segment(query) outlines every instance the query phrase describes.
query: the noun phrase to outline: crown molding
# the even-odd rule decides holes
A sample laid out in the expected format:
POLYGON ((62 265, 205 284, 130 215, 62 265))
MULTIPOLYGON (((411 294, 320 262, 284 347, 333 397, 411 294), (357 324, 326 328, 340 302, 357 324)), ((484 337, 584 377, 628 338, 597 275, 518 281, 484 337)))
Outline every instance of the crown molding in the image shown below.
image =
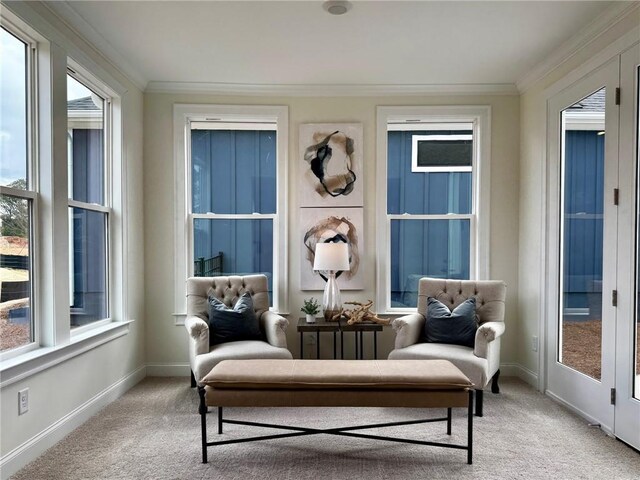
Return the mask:
POLYGON ((519 95, 515 84, 413 84, 409 85, 379 84, 367 84, 363 85, 347 84, 320 85, 316 84, 251 84, 192 82, 164 82, 150 81, 144 93, 177 93, 200 94, 235 95, 302 96, 360 96, 415 95, 519 95))
POLYGON ((634 13, 640 8, 640 2, 615 2, 615 5, 608 9, 600 15, 593 21, 583 28, 575 35, 557 48, 553 52, 526 74, 521 77, 516 83, 517 89, 520 93, 524 93, 536 83, 541 80, 592 42, 605 33, 626 17, 634 13))
POLYGON ((130 81, 140 90, 144 92, 148 82, 146 78, 98 32, 70 5, 68 1, 44 1, 38 2, 43 6, 62 23, 68 28, 88 43, 107 61, 130 81))

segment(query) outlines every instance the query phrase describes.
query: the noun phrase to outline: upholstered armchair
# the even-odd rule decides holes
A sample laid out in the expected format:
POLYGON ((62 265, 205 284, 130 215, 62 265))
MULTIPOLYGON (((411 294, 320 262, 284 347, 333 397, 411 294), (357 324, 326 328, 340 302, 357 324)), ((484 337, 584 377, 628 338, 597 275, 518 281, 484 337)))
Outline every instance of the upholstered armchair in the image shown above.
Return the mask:
POLYGON ((189 355, 191 371, 191 386, 195 387, 205 375, 207 375, 216 364, 227 359, 292 359, 292 355, 287 348, 286 335, 288 320, 269 310, 268 282, 265 275, 249 275, 245 276, 192 277, 187 280, 187 316, 184 324, 188 333, 189 355), (240 296, 247 291, 252 297, 254 309, 259 321, 261 330, 266 341, 256 340, 241 340, 210 346, 209 335, 209 310, 208 297, 210 293, 228 307, 233 308, 240 296))
POLYGON ((506 286, 502 281, 466 281, 429 278, 421 278, 419 282, 417 312, 395 319, 391 324, 396 333, 395 348, 389 355, 388 359, 445 359, 450 361, 460 369, 474 384, 476 391, 476 416, 483 416, 483 390, 492 378, 492 393, 499 393, 500 338, 505 329, 504 321, 506 286), (473 348, 463 346, 438 343, 421 343, 427 311, 428 297, 433 297, 446 305, 452 310, 470 297, 476 297, 476 313, 479 325, 475 338, 475 344, 473 348))

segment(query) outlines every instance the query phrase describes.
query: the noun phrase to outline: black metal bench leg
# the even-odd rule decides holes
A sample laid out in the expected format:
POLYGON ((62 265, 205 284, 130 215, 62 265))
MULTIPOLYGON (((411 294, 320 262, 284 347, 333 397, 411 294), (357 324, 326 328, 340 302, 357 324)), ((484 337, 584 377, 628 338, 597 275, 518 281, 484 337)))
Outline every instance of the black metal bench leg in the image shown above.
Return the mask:
POLYGON ((492 382, 491 389, 492 393, 497 394, 501 393, 500 392, 498 382, 500 374, 500 369, 498 369, 492 378, 492 382))
POLYGON ((193 371, 190 372, 191 382, 191 388, 195 388, 197 385, 195 377, 193 371))
POLYGON ((206 425, 206 421, 207 407, 205 403, 205 388, 202 386, 198 386, 198 391, 200 398, 199 413, 201 417, 201 424, 202 458, 202 463, 207 463, 207 442, 206 425))
MULTIPOLYGON (((473 399, 474 391, 472 388, 469 392, 468 415, 468 424, 467 457, 467 463, 472 464, 473 438, 473 399)), ((476 395, 482 392, 480 389, 480 391, 476 391, 476 395)))
POLYGON ((447 409, 447 435, 451 435, 452 428, 452 408, 450 407, 448 408, 447 409))
POLYGON ((483 417, 483 390, 476 390, 475 393, 476 398, 475 399, 475 415, 479 417, 483 417))

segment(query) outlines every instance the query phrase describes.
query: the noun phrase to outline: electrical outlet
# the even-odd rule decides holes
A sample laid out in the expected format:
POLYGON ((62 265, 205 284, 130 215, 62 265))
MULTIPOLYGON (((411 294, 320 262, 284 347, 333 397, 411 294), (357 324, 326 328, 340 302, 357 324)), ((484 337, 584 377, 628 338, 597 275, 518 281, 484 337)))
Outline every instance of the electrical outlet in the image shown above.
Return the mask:
POLYGON ((19 407, 18 412, 20 416, 28 412, 29 408, 29 388, 24 389, 19 391, 18 394, 19 407))
POLYGON ((532 350, 535 352, 539 351, 538 350, 538 336, 535 336, 535 334, 532 338, 532 350))

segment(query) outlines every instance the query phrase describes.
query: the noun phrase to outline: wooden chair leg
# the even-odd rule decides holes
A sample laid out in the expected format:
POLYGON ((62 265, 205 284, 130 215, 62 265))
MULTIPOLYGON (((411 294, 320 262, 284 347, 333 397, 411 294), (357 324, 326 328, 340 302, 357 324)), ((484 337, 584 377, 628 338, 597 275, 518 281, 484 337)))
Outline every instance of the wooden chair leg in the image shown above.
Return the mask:
POLYGON ((484 416, 483 415, 483 390, 476 390, 475 393, 475 416, 480 417, 484 416))
POLYGON ((492 382, 491 389, 492 393, 496 394, 500 393, 498 382, 500 374, 500 370, 498 369, 492 378, 492 382))

